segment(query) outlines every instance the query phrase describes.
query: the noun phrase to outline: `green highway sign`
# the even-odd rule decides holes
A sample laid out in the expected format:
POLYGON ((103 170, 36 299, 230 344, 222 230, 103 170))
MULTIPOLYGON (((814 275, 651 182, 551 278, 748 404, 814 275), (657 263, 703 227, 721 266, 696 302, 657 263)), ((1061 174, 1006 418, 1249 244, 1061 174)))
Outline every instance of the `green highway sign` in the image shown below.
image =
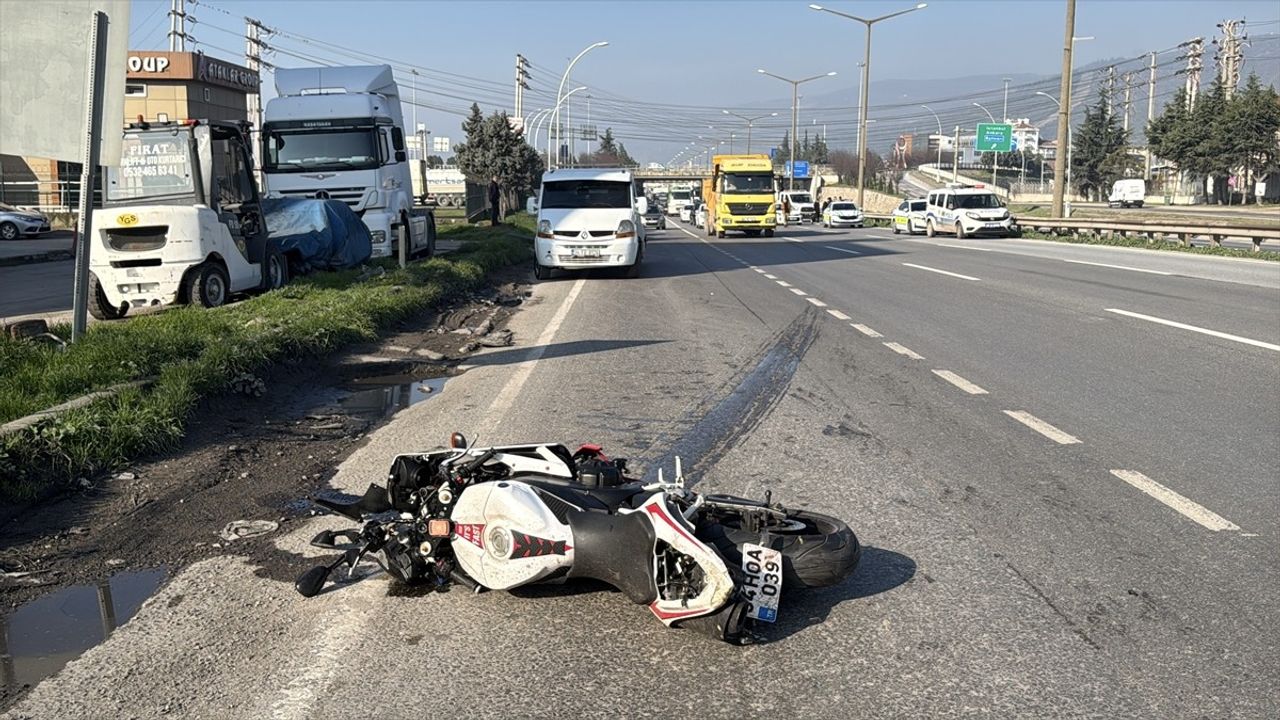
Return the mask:
POLYGON ((1013 144, 1012 129, 1011 124, 997 123, 978 123, 976 131, 974 149, 980 152, 1011 152, 1013 144))

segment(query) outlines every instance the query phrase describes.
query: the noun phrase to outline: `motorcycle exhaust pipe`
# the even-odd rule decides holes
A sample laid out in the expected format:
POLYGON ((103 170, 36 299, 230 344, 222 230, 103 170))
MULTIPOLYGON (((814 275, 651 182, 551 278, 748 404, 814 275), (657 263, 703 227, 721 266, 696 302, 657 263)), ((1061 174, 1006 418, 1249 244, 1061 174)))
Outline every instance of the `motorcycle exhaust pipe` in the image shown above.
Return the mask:
POLYGON ((685 620, 673 624, 674 627, 693 630, 705 635, 734 644, 745 644, 751 641, 745 627, 748 605, 743 600, 727 603, 721 610, 714 613, 685 620))

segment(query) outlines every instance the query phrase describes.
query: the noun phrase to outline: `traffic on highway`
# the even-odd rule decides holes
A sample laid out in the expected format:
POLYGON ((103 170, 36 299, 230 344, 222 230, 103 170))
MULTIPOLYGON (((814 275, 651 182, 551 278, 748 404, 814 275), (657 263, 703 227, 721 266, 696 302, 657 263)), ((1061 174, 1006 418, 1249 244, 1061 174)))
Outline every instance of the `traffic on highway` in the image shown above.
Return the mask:
POLYGON ((0 134, 0 718, 694 717, 909 718, 1259 718, 1280 716, 1280 251, 1280 17, 1268 3, 1043 2, 1025 7, 1027 30, 993 53, 956 44, 989 34, 990 3, 690 4, 676 17, 640 3, 536 3, 344 5, 224 0, 101 0, 7 6, 5 16, 28 34, 0 33, 0 84, 24 110, 0 134), (71 57, 46 69, 52 94, 14 72, 16 57, 71 57), (82 48, 55 47, 52 27, 96 38, 82 48), (778 46, 743 41, 766 26, 778 46))

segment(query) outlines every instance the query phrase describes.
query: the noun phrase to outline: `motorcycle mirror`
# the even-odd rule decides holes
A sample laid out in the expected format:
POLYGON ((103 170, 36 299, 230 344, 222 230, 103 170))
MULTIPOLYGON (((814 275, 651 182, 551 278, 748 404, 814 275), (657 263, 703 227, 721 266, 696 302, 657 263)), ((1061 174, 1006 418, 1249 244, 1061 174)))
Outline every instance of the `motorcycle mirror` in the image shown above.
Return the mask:
POLYGON ((295 588, 299 594, 308 598, 313 597, 319 593, 323 586, 330 572, 330 568, 323 566, 316 566, 302 574, 295 582, 295 588))
POLYGON ((468 446, 465 436, 460 432, 453 432, 450 437, 449 445, 451 449, 466 449, 468 446))

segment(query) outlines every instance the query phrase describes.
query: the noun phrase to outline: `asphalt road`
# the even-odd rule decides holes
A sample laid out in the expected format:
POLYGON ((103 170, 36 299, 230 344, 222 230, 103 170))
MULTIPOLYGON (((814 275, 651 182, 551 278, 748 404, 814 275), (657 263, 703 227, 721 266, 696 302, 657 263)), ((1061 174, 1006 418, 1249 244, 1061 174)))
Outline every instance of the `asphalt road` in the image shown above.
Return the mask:
POLYGON ((71 308, 74 279, 74 261, 65 260, 0 267, 0 319, 29 315, 69 312, 71 308))
MULTIPOLYGON (((341 466, 332 484, 350 492, 382 479, 394 453, 434 445, 457 429, 493 442, 531 440, 596 441, 650 473, 678 452, 700 487, 775 499, 846 518, 868 548, 853 581, 818 593, 786 596, 767 643, 739 649, 668 629, 619 594, 587 588, 406 597, 378 577, 303 601, 287 583, 233 553, 186 568, 120 630, 38 687, 10 713, 14 717, 177 716, 235 718, 425 717, 442 712, 464 717, 1274 717, 1280 714, 1280 570, 1276 563, 1280 432, 1280 267, 1259 262, 1023 241, 894 238, 885 231, 790 228, 773 239, 706 239, 674 225, 653 237, 641 279, 569 277, 542 283, 512 323, 521 352, 491 351, 429 401, 405 409, 341 466)), ((333 520, 319 517, 276 541, 281 553, 312 554, 305 541, 333 520)))

